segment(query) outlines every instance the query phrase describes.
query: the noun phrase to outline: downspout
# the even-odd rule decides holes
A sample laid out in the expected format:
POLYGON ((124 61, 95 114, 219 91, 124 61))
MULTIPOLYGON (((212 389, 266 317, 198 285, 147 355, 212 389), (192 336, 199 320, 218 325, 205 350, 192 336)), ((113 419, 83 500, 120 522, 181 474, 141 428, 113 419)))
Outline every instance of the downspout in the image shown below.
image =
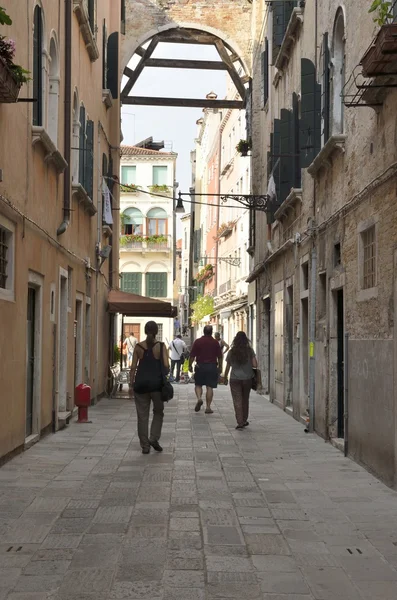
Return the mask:
MULTIPOLYGON (((313 214, 311 230, 312 241, 311 264, 311 292, 310 315, 309 348, 309 431, 314 433, 315 419, 315 354, 316 315, 316 291, 317 269, 316 228, 316 181, 313 179, 313 214)), ((318 25, 318 0, 315 0, 315 65, 316 81, 318 68, 317 51, 318 25)))
POLYGON ((56 232, 57 236, 62 235, 67 229, 70 223, 71 195, 70 180, 71 144, 71 58, 72 46, 71 42, 72 32, 72 0, 65 0, 65 80, 64 103, 64 155, 67 165, 64 172, 63 185, 64 206, 63 209, 63 220, 56 232))

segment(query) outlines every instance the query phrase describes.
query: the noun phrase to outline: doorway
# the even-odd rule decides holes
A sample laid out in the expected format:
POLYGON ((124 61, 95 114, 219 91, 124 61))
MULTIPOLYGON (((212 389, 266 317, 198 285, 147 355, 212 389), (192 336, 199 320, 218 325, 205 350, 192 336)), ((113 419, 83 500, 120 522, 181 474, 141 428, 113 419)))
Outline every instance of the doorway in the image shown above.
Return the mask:
POLYGON ((308 298, 301 298, 301 339, 300 343, 301 367, 301 416, 308 407, 308 387, 309 365, 309 332, 308 328, 309 324, 309 307, 308 298))
POLYGON ((140 324, 134 323, 132 324, 124 324, 124 339, 125 339, 132 333, 136 339, 140 342, 140 324))
POLYGON ((337 317, 337 409, 338 423, 337 434, 339 438, 344 438, 344 296, 343 289, 336 291, 337 317))
POLYGON ((67 271, 61 269, 60 282, 59 307, 58 348, 58 412, 66 412, 67 408, 67 364, 68 334, 67 326, 68 318, 68 280, 67 271))
POLYGON ((286 388, 285 392, 286 396, 286 406, 290 407, 292 404, 293 369, 293 286, 291 285, 287 287, 286 316, 286 388))
POLYGON ((35 329, 36 319, 36 289, 30 286, 29 285, 28 291, 27 314, 27 350, 26 354, 27 374, 26 397, 26 414, 25 437, 27 438, 33 434, 34 390, 34 377, 36 364, 35 363, 35 357, 36 335, 35 329))
POLYGON ((75 338, 75 370, 74 368, 75 376, 75 387, 83 382, 83 303, 82 298, 76 299, 75 312, 75 332, 74 330, 75 338))

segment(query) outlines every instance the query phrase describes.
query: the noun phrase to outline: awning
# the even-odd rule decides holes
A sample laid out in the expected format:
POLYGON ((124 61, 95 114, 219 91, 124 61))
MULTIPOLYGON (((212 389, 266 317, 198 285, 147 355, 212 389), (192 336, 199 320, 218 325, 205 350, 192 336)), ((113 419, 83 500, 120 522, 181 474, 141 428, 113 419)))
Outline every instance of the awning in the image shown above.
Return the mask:
POLYGON ((169 303, 148 297, 116 290, 110 290, 108 297, 108 313, 117 313, 132 317, 159 317, 172 318, 177 315, 177 309, 169 303))

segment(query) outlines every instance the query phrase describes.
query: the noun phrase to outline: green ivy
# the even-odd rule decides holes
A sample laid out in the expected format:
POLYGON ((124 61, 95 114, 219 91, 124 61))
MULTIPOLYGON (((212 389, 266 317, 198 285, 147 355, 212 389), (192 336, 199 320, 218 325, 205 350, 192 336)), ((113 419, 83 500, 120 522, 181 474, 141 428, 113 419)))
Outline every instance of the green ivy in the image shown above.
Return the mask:
POLYGON ((392 2, 387 0, 373 0, 373 1, 368 12, 371 13, 377 13, 374 16, 374 22, 381 26, 385 25, 388 21, 393 19, 392 2))

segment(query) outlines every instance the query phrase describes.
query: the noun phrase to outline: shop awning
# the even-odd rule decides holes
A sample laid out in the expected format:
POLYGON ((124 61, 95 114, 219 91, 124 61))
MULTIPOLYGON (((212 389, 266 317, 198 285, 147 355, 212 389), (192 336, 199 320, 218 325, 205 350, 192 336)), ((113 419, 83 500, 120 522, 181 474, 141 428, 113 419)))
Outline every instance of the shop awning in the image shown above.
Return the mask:
POLYGON ((172 306, 170 303, 139 295, 116 290, 110 290, 108 297, 108 313, 117 313, 132 317, 159 317, 172 318, 176 316, 177 312, 177 308, 172 306))

